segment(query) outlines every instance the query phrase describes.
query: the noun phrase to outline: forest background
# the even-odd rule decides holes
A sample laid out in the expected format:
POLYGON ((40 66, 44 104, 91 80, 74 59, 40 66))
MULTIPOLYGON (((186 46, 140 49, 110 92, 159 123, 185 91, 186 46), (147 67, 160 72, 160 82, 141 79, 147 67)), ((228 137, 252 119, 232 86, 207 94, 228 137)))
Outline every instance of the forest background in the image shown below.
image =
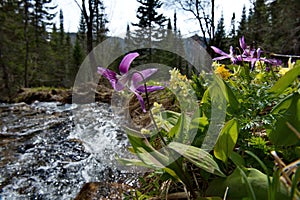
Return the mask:
MULTIPOLYGON (((81 8, 81 16, 77 34, 64 32, 64 14, 52 0, 0 0, 0 101, 11 101, 21 88, 41 87, 72 88, 78 70, 85 57, 97 45, 109 37, 108 18, 105 9, 105 0, 90 0, 82 2, 73 1, 81 8), (59 14, 60 22, 58 26, 53 19, 59 14)), ((267 56, 274 56, 274 53, 288 55, 300 55, 300 1, 294 0, 277 0, 269 1, 261 0, 251 1, 251 7, 247 10, 245 6, 240 17, 232 14, 230 31, 225 31, 224 17, 215 20, 215 5, 214 0, 206 1, 191 0, 185 1, 174 0, 166 2, 157 0, 137 0, 139 7, 136 12, 138 23, 132 23, 127 25, 125 40, 126 45, 137 43, 141 37, 149 38, 153 41, 158 42, 167 41, 171 37, 180 41, 183 37, 177 24, 177 16, 175 11, 172 19, 166 17, 157 11, 164 3, 173 4, 179 9, 189 13, 195 18, 195 25, 199 31, 193 38, 213 56, 210 46, 216 46, 222 49, 229 49, 229 45, 238 46, 238 39, 242 36, 255 47, 261 47, 267 56), (141 31, 150 27, 152 30, 150 34, 141 31)), ((173 67, 180 67, 181 73, 188 73, 185 69, 187 64, 176 57, 171 57, 166 54, 159 57, 159 61, 173 67)))

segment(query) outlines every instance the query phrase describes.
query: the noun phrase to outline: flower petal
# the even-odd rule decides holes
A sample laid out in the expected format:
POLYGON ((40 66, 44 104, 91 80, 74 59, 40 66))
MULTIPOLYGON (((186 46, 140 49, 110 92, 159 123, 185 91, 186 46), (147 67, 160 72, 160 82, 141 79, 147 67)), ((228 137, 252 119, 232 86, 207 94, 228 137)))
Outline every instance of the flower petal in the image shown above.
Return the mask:
POLYGON ((218 48, 213 46, 210 47, 215 51, 215 53, 225 56, 227 56, 229 55, 218 48))
POLYGON ((134 90, 133 91, 131 87, 131 90, 136 96, 140 103, 141 107, 144 113, 145 111, 146 113, 145 105, 144 101, 141 95, 139 94, 137 94, 139 93, 134 90))
POLYGON ((261 48, 258 48, 257 51, 257 58, 259 59, 262 52, 261 48))
POLYGON ((113 88, 116 89, 116 85, 118 81, 117 76, 117 74, 115 72, 108 69, 102 67, 98 67, 97 70, 98 73, 103 76, 109 80, 113 88))
POLYGON ((122 75, 128 72, 128 70, 130 66, 130 65, 135 58, 139 56, 139 54, 135 52, 136 53, 131 53, 126 55, 122 60, 119 66, 120 74, 122 75))
POLYGON ((226 59, 231 57, 227 55, 228 56, 222 56, 211 59, 214 61, 216 61, 226 59))
POLYGON ((245 43, 244 36, 242 36, 239 40, 240 46, 244 51, 247 47, 247 44, 245 43))
POLYGON ((141 70, 143 71, 134 72, 134 74, 132 76, 132 80, 134 85, 138 84, 138 83, 142 82, 146 79, 152 75, 159 70, 155 68, 149 68, 151 69, 141 70))
MULTIPOLYGON (((162 90, 165 88, 162 86, 146 86, 147 90, 147 92, 153 92, 158 90, 162 90)), ((135 89, 139 92, 145 93, 145 89, 144 85, 142 85, 138 87, 135 89)))

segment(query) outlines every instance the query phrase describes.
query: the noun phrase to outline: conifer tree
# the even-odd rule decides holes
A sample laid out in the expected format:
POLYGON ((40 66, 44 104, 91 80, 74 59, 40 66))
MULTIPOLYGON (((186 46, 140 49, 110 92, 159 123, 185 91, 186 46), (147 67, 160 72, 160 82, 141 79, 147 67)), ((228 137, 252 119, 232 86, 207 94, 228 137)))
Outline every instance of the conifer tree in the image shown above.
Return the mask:
MULTIPOLYGON (((136 27, 133 38, 134 44, 137 48, 153 47, 155 46, 157 42, 161 41, 165 37, 164 29, 165 23, 167 20, 163 15, 158 13, 157 9, 161 8, 163 4, 160 0, 137 0, 137 2, 141 4, 138 8, 137 13, 138 23, 131 24, 136 27)), ((154 52, 153 48, 149 48, 140 51, 140 53, 148 56, 142 60, 147 62, 155 60, 153 56, 154 52)))
POLYGON ((125 50, 127 51, 133 48, 134 48, 132 33, 130 30, 130 26, 131 25, 127 24, 126 33, 126 35, 124 39, 125 45, 125 50))
POLYGON ((236 33, 235 22, 236 24, 235 19, 235 13, 233 13, 231 20, 231 29, 229 33, 229 45, 227 46, 234 45, 232 46, 237 46, 238 40, 237 42, 236 33))
POLYGON ((221 17, 217 25, 217 27, 215 35, 215 40, 214 42, 215 46, 216 46, 221 49, 225 49, 226 45, 225 39, 226 37, 226 35, 224 21, 223 13, 222 12, 221 17))
POLYGON ((94 46, 94 37, 96 33, 96 38, 102 38, 104 37, 108 30, 106 27, 106 23, 108 23, 108 21, 105 14, 105 8, 102 0, 97 0, 81 1, 81 5, 79 4, 77 0, 74 0, 77 4, 81 10, 81 21, 84 20, 84 22, 86 29, 86 43, 87 53, 91 52, 94 46))
POLYGON ((244 35, 245 35, 247 30, 246 23, 247 22, 246 9, 245 4, 243 7, 241 18, 241 22, 240 20, 237 32, 237 37, 239 38, 244 35))
POLYGON ((138 23, 133 23, 132 25, 138 28, 135 35, 135 39, 136 44, 138 44, 142 41, 148 40, 149 44, 153 44, 151 43, 156 40, 157 41, 161 40, 163 37, 164 26, 167 19, 162 15, 164 14, 158 14, 157 9, 162 8, 160 7, 164 4, 159 0, 137 0, 137 2, 141 4, 138 8, 137 13, 137 17, 139 21, 138 23))

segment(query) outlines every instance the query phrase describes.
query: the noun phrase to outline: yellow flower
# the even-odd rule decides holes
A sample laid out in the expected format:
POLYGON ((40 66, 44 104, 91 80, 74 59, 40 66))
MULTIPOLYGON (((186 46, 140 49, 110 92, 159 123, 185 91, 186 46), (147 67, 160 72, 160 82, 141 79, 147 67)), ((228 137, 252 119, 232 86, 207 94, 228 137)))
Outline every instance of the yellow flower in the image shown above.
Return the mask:
POLYGON ((150 130, 143 128, 141 130, 142 135, 143 134, 150 134, 150 130))
POLYGON ((216 70, 215 68, 215 73, 220 75, 224 80, 227 80, 231 75, 231 74, 228 69, 225 68, 225 65, 220 65, 222 66, 217 66, 216 70))
POLYGON ((288 67, 286 68, 280 67, 280 69, 278 73, 283 76, 284 74, 288 72, 288 71, 294 67, 295 63, 296 62, 292 62, 291 58, 289 58, 288 63, 288 67))
POLYGON ((283 76, 284 74, 290 70, 290 68, 286 68, 280 67, 280 69, 278 73, 283 76))

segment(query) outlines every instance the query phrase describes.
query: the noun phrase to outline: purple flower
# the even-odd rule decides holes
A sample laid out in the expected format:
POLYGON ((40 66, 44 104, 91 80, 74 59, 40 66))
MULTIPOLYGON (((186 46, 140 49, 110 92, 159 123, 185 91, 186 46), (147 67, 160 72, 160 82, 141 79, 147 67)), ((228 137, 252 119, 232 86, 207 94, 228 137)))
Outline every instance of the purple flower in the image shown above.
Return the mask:
POLYGON ((251 68, 253 71, 256 62, 261 60, 274 66, 277 66, 282 64, 283 63, 279 60, 275 59, 271 59, 261 58, 260 56, 263 51, 259 48, 256 50, 255 48, 251 48, 245 43, 244 36, 243 36, 239 39, 240 47, 241 47, 243 51, 242 55, 242 59, 247 62, 251 62, 251 68))
POLYGON ((274 66, 282 65, 280 60, 273 59, 269 59, 263 58, 260 57, 263 51, 259 48, 256 50, 255 48, 248 46, 245 42, 244 36, 242 36, 239 40, 240 46, 243 51, 242 55, 235 55, 233 51, 233 47, 231 45, 230 49, 230 53, 228 54, 224 52, 216 47, 212 46, 211 47, 216 53, 222 55, 219 57, 213 58, 213 60, 221 60, 229 58, 232 62, 233 64, 237 64, 237 62, 242 61, 248 62, 251 63, 251 70, 254 70, 255 64, 258 61, 262 61, 270 64, 274 66))
POLYGON ((251 64, 251 70, 254 70, 255 64, 258 61, 263 60, 261 61, 265 61, 268 59, 264 59, 260 58, 260 56, 262 52, 262 51, 259 47, 255 52, 255 48, 254 50, 250 50, 250 55, 246 57, 243 57, 243 60, 247 62, 250 62, 251 64))
POLYGON ((141 105, 143 112, 146 112, 144 100, 140 94, 141 93, 150 92, 151 92, 164 89, 164 87, 160 86, 146 86, 146 89, 144 85, 144 80, 154 74, 157 70, 156 68, 152 68, 140 71, 136 71, 129 73, 129 69, 130 65, 135 58, 139 56, 139 54, 137 53, 130 53, 125 56, 122 60, 119 66, 120 75, 115 72, 105 68, 99 67, 98 68, 98 73, 102 75, 109 80, 112 86, 115 91, 119 91, 124 90, 126 86, 128 88, 135 94, 141 105))
POLYGON ((219 57, 213 58, 214 61, 219 60, 221 60, 229 58, 232 62, 232 63, 236 64, 237 62, 238 60, 239 62, 239 57, 236 57, 234 54, 233 48, 234 47, 230 46, 230 53, 228 54, 224 52, 218 48, 213 46, 210 47, 215 51, 215 53, 222 55, 219 57))

